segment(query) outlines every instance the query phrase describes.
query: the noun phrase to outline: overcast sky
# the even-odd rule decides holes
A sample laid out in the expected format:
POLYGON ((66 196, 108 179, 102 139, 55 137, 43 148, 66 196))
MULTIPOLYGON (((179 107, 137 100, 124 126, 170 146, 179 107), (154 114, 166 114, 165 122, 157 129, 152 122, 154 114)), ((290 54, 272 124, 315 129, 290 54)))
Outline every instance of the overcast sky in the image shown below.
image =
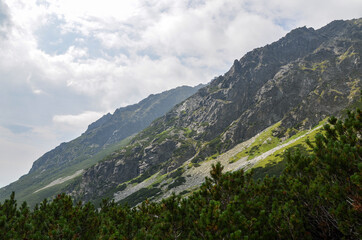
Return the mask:
POLYGON ((362 9, 362 1, 358 0, 274 0, 144 0, 0 0, 0 187, 7 185, 29 171, 33 161, 62 142, 68 141, 76 137, 86 130, 87 126, 107 112, 113 112, 116 108, 138 102, 152 93, 156 93, 182 85, 195 85, 208 82, 214 77, 222 74, 229 69, 234 59, 240 59, 246 52, 277 40, 293 28, 305 26, 319 28, 335 19, 348 19, 361 17, 362 9))

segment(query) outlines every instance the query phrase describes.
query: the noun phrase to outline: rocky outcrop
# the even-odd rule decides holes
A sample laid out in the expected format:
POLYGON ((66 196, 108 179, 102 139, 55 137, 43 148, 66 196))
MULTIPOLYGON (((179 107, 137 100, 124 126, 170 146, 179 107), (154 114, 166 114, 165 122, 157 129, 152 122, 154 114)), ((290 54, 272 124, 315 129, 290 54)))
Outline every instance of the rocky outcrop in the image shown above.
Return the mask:
POLYGON ((119 185, 135 177, 150 176, 158 171, 169 172, 191 158, 193 162, 203 161, 212 155, 224 152, 239 143, 250 138, 267 127, 277 122, 282 121, 275 134, 282 136, 286 134, 288 128, 306 129, 328 116, 339 113, 358 99, 361 86, 361 70, 362 19, 346 21, 335 21, 318 30, 303 27, 292 31, 280 40, 264 47, 253 50, 239 60, 235 60, 233 65, 227 73, 212 80, 209 85, 201 89, 191 97, 176 106, 164 116, 154 122, 135 137, 127 147, 113 154, 106 160, 89 169, 83 176, 77 188, 69 189, 69 193, 79 199, 91 201, 115 190, 119 185), (124 166, 130 174, 119 175, 119 171, 111 172, 118 161, 124 162, 124 166), (111 169, 105 175, 99 169, 111 169))

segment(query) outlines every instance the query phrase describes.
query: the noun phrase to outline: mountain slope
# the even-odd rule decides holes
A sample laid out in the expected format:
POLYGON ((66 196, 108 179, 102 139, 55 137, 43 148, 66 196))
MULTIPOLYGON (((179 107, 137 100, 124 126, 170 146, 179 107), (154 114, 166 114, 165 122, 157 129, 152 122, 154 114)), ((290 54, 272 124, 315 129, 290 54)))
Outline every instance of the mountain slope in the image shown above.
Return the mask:
POLYGON ((307 145, 305 143, 307 138, 314 142, 316 134, 321 132, 322 127, 326 121, 321 121, 321 123, 312 129, 304 131, 288 139, 274 141, 266 140, 272 138, 271 132, 279 126, 280 122, 275 124, 248 140, 238 144, 231 149, 217 156, 210 158, 206 161, 193 165, 190 160, 184 162, 182 166, 175 171, 165 174, 156 173, 145 181, 122 185, 124 189, 115 193, 114 196, 115 201, 128 204, 134 206, 147 197, 150 200, 159 201, 170 196, 173 193, 184 195, 194 191, 203 183, 206 177, 210 177, 210 170, 215 162, 220 162, 226 172, 232 172, 241 169, 248 170, 252 168, 257 168, 254 174, 255 178, 259 178, 267 174, 271 175, 280 174, 280 167, 284 166, 283 156, 286 149, 307 145), (255 145, 265 149, 250 155, 251 149, 255 149, 255 145), (158 191, 155 195, 151 193, 158 191), (140 196, 141 191, 144 195, 140 196))
POLYGON ((155 119, 163 115, 178 103, 195 93, 202 85, 194 87, 182 86, 159 94, 151 95, 145 99, 136 104, 117 109, 113 114, 109 113, 93 123, 89 125, 87 130, 79 137, 67 143, 63 143, 54 149, 46 153, 33 163, 32 167, 28 174, 22 177, 17 181, 5 187, 0 190, 0 200, 7 198, 12 191, 16 191, 18 200, 27 200, 31 203, 33 198, 38 200, 56 193, 59 189, 54 189, 50 192, 38 191, 60 184, 81 174, 83 169, 91 166, 113 151, 117 149, 128 142, 129 137, 145 128, 155 119))
MULTIPOLYGON (((117 196, 130 185, 145 182, 145 187, 149 178, 173 173, 178 175, 184 170, 173 171, 188 161, 195 166, 199 162, 214 158, 276 123, 281 122, 273 131, 273 137, 280 139, 288 138, 296 132, 310 128, 328 116, 339 113, 347 107, 355 103, 361 87, 361 79, 362 19, 346 21, 335 21, 318 30, 303 27, 292 31, 280 40, 264 47, 253 50, 239 60, 235 60, 233 65, 227 73, 218 77, 191 97, 176 106, 164 116, 154 122, 147 128, 135 136, 127 146, 113 153, 101 162, 90 168, 78 178, 77 183, 66 189, 76 198, 87 201, 96 200, 105 196, 117 196)), ((144 195, 160 194, 160 188, 141 188, 138 193, 140 201, 144 195)), ((174 185, 170 184, 167 191, 171 191, 174 185)), ((175 183, 170 177, 168 183, 175 183)), ((177 184, 185 181, 181 178, 177 184)))
POLYGON ((93 123, 89 125, 87 130, 79 137, 68 143, 64 143, 40 157, 33 165, 29 173, 39 170, 48 170, 48 168, 61 167, 73 164, 77 159, 91 156, 108 146, 117 143, 147 127, 152 121, 168 112, 173 106, 187 98, 196 92, 203 85, 200 85, 194 88, 186 86, 179 87, 162 93, 150 96, 136 104, 117 109, 113 114, 109 113, 93 123))

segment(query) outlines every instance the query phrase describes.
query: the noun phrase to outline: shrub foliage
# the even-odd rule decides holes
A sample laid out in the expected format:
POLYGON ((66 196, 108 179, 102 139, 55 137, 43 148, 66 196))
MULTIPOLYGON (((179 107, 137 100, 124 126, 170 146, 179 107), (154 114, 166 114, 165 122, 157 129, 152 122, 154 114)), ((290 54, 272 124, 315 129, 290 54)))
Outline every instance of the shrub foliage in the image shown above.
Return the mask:
POLYGON ((7 200, 0 204, 0 239, 362 239, 362 222, 361 183, 362 179, 361 144, 361 132, 362 120, 361 111, 349 112, 344 122, 333 117, 329 119, 329 124, 325 125, 323 134, 318 134, 314 142, 307 141, 313 152, 309 153, 296 150, 286 154, 286 168, 280 177, 266 177, 262 180, 254 181, 252 172, 246 173, 242 170, 231 173, 222 173, 223 168, 219 163, 213 166, 210 173, 211 177, 206 179, 200 189, 186 198, 174 195, 157 203, 146 201, 134 208, 104 199, 98 210, 90 203, 84 204, 80 202, 75 204, 69 196, 61 194, 51 201, 44 200, 32 210, 24 203, 18 208, 14 193, 7 200))

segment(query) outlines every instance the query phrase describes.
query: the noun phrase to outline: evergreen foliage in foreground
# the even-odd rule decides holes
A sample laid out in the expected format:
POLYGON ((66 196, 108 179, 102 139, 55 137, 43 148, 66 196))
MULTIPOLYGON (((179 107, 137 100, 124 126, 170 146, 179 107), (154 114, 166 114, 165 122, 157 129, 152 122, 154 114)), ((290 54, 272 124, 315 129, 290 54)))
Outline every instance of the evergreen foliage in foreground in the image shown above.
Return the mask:
POLYGON ((362 222, 361 183, 362 179, 361 144, 362 111, 348 113, 347 119, 342 121, 332 117, 324 128, 324 133, 317 136, 314 143, 307 141, 313 152, 309 154, 303 154, 299 151, 286 155, 287 167, 279 178, 266 177, 261 181, 254 181, 251 173, 245 173, 241 170, 233 173, 222 173, 223 167, 218 163, 211 169, 211 178, 207 178, 199 190, 187 198, 174 195, 157 203, 144 202, 135 209, 104 200, 99 211, 90 203, 83 205, 79 203, 74 205, 70 197, 63 194, 59 195, 52 201, 45 200, 31 211, 25 202, 18 208, 13 192, 10 198, 0 205, 0 239, 362 239, 362 222))

